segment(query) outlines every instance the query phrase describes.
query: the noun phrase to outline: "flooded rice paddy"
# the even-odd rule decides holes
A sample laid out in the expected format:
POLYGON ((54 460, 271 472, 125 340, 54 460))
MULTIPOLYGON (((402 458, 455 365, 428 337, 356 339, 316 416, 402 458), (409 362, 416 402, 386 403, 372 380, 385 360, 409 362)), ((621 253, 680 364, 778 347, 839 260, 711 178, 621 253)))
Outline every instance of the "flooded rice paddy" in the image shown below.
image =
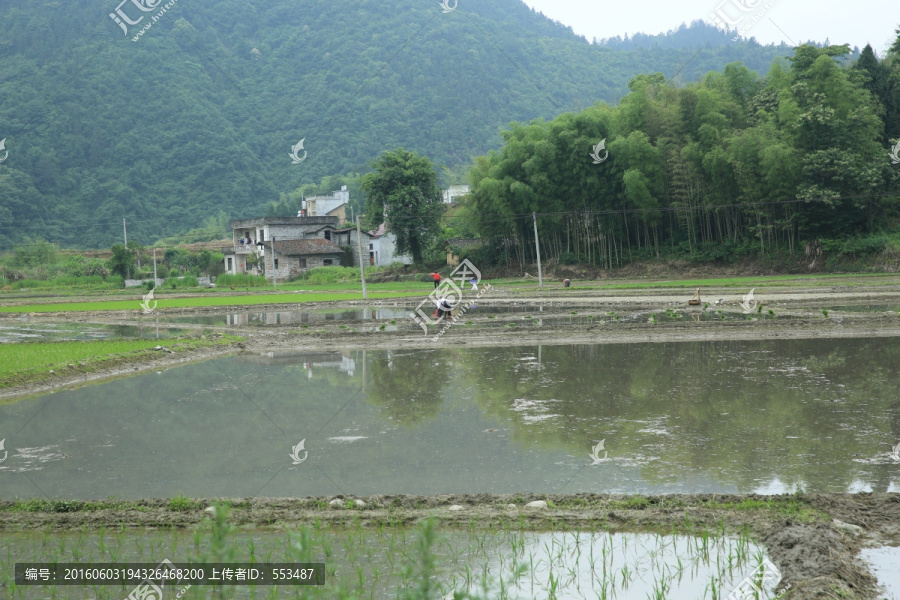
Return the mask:
MULTIPOLYGON (((125 563, 160 562, 165 558, 177 563, 217 562, 225 557, 234 562, 325 562, 327 583, 323 588, 273 587, 232 586, 224 589, 227 598, 318 598, 350 593, 359 598, 381 599, 396 598, 398 589, 410 588, 421 573, 421 549, 426 546, 438 565, 429 579, 434 593, 420 597, 445 597, 454 592, 482 593, 484 597, 500 597, 500 581, 506 599, 517 600, 552 597, 560 600, 650 598, 677 600, 717 600, 725 597, 747 577, 755 578, 767 594, 772 592, 781 574, 768 572, 764 551, 743 535, 734 538, 714 529, 694 536, 626 533, 555 531, 543 532, 458 530, 354 528, 340 532, 308 527, 295 531, 265 531, 245 532, 222 528, 209 521, 193 534, 175 531, 136 533, 132 532, 9 534, 0 543, 0 578, 13 571, 8 557, 37 562, 125 563)), ((3 582, 17 598, 122 599, 130 592, 128 585, 71 587, 17 586, 9 577, 3 582)), ((179 597, 209 598, 210 588, 193 587, 179 597)), ((184 586, 170 584, 170 597, 184 586)))
POLYGON ((860 556, 869 566, 882 589, 883 593, 880 597, 885 600, 900 600, 900 562, 900 547, 885 546, 878 548, 868 548, 861 551, 860 556))
POLYGON ((900 463, 890 456, 900 439, 900 399, 896 396, 900 340, 880 338, 477 348, 448 348, 427 351, 275 352, 234 356, 0 405, 1 438, 9 455, 0 465, 0 498, 212 497, 492 493, 747 493, 900 491, 900 463))

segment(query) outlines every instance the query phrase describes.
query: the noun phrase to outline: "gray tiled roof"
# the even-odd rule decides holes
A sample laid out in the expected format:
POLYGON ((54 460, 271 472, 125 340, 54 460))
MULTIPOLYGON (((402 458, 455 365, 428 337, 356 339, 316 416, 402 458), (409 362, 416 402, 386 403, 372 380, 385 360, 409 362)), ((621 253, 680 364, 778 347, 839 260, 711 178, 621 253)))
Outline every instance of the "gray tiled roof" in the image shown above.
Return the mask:
POLYGON ((343 251, 338 246, 327 240, 319 238, 314 238, 310 239, 284 240, 276 240, 274 243, 276 253, 288 256, 318 255, 323 254, 335 254, 340 255, 343 251))

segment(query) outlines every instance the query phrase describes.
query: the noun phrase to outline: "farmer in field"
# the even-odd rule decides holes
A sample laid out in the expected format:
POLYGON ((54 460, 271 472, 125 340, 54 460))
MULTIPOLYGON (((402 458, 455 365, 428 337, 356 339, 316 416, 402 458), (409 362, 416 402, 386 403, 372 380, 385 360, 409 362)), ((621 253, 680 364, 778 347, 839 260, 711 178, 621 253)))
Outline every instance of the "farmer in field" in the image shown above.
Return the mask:
POLYGON ((434 281, 434 287, 436 290, 439 286, 441 281, 441 276, 438 272, 434 272, 430 274, 433 277, 434 281))
POLYGON ((445 315, 450 315, 452 310, 452 305, 448 298, 445 296, 436 301, 437 309, 437 314, 438 318, 436 323, 439 324, 445 315))

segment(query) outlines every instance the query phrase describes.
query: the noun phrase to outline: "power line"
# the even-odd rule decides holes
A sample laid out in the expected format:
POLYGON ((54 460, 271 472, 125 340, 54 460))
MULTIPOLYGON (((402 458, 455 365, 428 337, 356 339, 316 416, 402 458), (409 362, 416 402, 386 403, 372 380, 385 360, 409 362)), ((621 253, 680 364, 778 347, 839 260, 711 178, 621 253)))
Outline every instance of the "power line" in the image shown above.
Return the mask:
MULTIPOLYGON (((816 200, 791 199, 787 200, 747 203, 736 203, 709 205, 679 206, 670 206, 650 208, 631 208, 592 210, 579 210, 544 212, 533 212, 538 217, 565 217, 604 216, 657 213, 671 213, 701 211, 713 211, 721 209, 761 207, 800 204, 814 204, 816 200)), ((831 201, 900 197, 900 191, 891 193, 847 195, 827 199, 831 201)), ((477 219, 480 224, 509 223, 513 221, 531 219, 532 212, 512 214, 501 218, 487 219, 477 219)), ((121 221, 109 221, 97 223, 87 223, 81 227, 95 227, 107 225, 118 227, 121 221)), ((6 249, 0 247, 0 251, 6 251, 20 247, 26 247, 43 244, 39 242, 23 242, 6 249)), ((460 216, 444 215, 439 219, 448 220, 469 219, 469 216, 460 216)), ((159 221, 147 219, 128 219, 129 223, 156 223, 159 221)), ((46 226, 34 226, 33 229, 46 229, 46 226)), ((423 220, 430 218, 425 216, 412 218, 423 220)), ((31 229, 27 227, 16 227, 16 230, 31 229)))

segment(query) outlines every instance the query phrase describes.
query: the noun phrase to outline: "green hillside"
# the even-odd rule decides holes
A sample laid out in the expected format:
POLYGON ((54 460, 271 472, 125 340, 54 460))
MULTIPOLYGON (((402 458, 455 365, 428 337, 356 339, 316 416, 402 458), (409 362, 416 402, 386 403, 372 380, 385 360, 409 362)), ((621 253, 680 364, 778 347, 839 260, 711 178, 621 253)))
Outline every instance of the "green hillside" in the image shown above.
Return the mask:
MULTIPOLYGON (((553 117, 603 101, 617 103, 634 74, 659 72, 682 84, 736 60, 764 74, 774 58, 790 54, 790 48, 729 41, 729 36, 699 22, 680 32, 677 48, 655 44, 624 50, 591 44, 516 0, 481 0, 444 14, 435 1, 274 0, 257 4, 234 0, 211 3, 180 0, 135 42, 139 26, 131 26, 128 37, 108 15, 116 9, 116 0, 73 0, 67 3, 6 0, 0 7, 0 136, 10 154, 0 169, 0 250, 31 236, 70 246, 101 247, 121 239, 122 217, 127 218, 129 238, 146 243, 196 227, 223 212, 233 219, 262 213, 285 192, 335 173, 362 172, 385 149, 402 146, 430 157, 436 164, 453 167, 500 145, 500 130, 511 122, 553 117), (302 137, 307 158, 293 165, 288 152, 302 137)), ((141 14, 130 1, 121 7, 134 20, 141 14)), ((158 0, 137 0, 153 6, 158 0)))

